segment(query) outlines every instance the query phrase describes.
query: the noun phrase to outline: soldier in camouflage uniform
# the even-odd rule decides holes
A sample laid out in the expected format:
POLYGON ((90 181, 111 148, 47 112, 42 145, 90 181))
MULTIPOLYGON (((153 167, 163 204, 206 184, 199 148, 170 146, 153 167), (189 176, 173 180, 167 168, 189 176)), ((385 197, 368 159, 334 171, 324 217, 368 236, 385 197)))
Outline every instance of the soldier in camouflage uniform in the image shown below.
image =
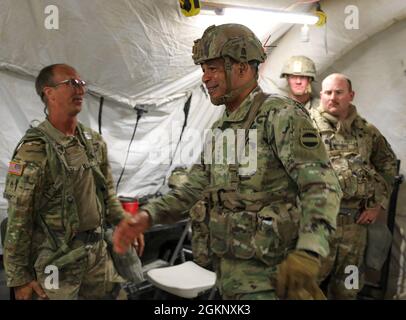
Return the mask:
POLYGON ((226 24, 207 28, 201 39, 196 40, 193 49, 194 64, 200 64, 203 72, 202 78, 213 104, 227 106, 223 116, 212 127, 216 133, 213 146, 211 137, 206 141, 207 159, 191 168, 187 182, 164 196, 144 206, 133 220, 120 223, 113 236, 113 243, 117 252, 125 252, 136 235, 157 223, 173 223, 181 218, 181 213, 189 209, 197 202, 203 200, 207 209, 198 213, 200 222, 205 225, 201 232, 210 232, 205 241, 201 236, 201 244, 205 244, 217 276, 217 284, 223 299, 315 299, 322 298, 316 282, 319 269, 319 257, 328 255, 328 238, 334 229, 341 192, 335 173, 330 166, 326 152, 306 112, 292 100, 284 97, 264 94, 257 83, 258 65, 265 60, 266 55, 259 40, 247 27, 237 24, 226 24), (246 155, 250 148, 255 150, 255 169, 244 163, 224 160, 229 156, 240 152, 233 143, 234 139, 223 139, 225 133, 242 132, 242 149, 246 155))
POLYGON ((396 173, 396 157, 388 143, 377 128, 358 115, 356 107, 351 104, 354 94, 350 80, 341 74, 332 74, 323 80, 321 94, 321 105, 317 108, 311 108, 310 113, 312 118, 321 135, 323 141, 326 146, 332 165, 336 172, 343 192, 343 196, 337 221, 337 230, 330 242, 330 254, 327 259, 322 259, 321 279, 329 278, 326 282, 329 299, 355 299, 362 288, 364 267, 363 263, 367 237, 367 228, 369 224, 374 223, 380 213, 386 210, 389 198, 396 173), (345 287, 345 279, 351 274, 344 269, 349 265, 357 266, 359 271, 360 279, 359 289, 345 287))
POLYGON ((283 78, 285 77, 287 81, 289 89, 289 97, 300 103, 308 110, 315 108, 319 106, 320 100, 312 95, 311 82, 315 80, 316 74, 316 70, 314 62, 309 58, 305 56, 291 56, 285 63, 282 69, 280 77, 283 78))
POLYGON ((107 147, 101 136, 77 121, 77 114, 81 111, 85 85, 73 67, 62 64, 48 66, 42 70, 36 80, 36 89, 49 113, 46 120, 37 127, 29 129, 18 145, 9 166, 4 195, 8 200, 8 224, 4 248, 4 262, 7 278, 7 285, 14 288, 16 299, 47 298, 53 299, 100 298, 109 298, 112 291, 123 279, 119 277, 106 250, 106 244, 103 238, 103 226, 106 221, 114 225, 126 217, 116 196, 110 168, 107 157, 107 147), (46 284, 47 276, 57 276, 53 278, 53 285, 46 284), (56 267, 58 272, 53 269, 46 269, 51 265, 56 267))

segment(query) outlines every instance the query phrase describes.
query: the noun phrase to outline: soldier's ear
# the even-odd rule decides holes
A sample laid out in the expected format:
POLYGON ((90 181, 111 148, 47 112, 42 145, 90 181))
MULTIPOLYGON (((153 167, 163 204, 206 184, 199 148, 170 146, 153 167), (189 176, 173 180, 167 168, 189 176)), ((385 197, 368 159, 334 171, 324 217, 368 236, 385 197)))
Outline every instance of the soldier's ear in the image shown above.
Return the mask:
POLYGON ((353 91, 350 92, 351 97, 351 101, 353 101, 355 94, 355 92, 353 91))
POLYGON ((50 87, 44 87, 43 92, 42 90, 43 94, 43 101, 45 101, 49 100, 51 95, 52 95, 52 88, 50 87))

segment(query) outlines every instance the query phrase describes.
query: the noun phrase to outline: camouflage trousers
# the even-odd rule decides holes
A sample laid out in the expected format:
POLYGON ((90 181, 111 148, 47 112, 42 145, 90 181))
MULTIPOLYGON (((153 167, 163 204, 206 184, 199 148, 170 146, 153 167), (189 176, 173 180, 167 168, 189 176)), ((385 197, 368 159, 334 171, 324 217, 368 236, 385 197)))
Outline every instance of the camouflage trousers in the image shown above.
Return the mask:
POLYGON ((358 292, 362 289, 364 281, 364 256, 366 248, 367 230, 367 226, 354 223, 354 218, 350 216, 337 215, 337 230, 332 236, 329 242, 330 248, 330 253, 328 257, 322 259, 321 263, 320 280, 322 287, 326 286, 326 295, 328 299, 341 300, 352 300, 356 299, 358 292), (347 266, 356 266, 358 271, 358 288, 352 283, 350 277, 354 269, 350 268, 346 270, 347 266))
POLYGON ((277 267, 270 267, 261 262, 254 259, 249 260, 222 258, 220 259, 216 259, 215 268, 217 276, 217 287, 218 287, 223 300, 278 300, 275 291, 276 277, 277 267))
POLYGON ((50 299, 61 300, 88 299, 116 299, 121 287, 120 283, 125 281, 119 276, 114 267, 113 262, 107 250, 107 246, 105 241, 99 241, 91 245, 87 253, 87 256, 65 266, 60 271, 58 269, 57 286, 50 285, 49 277, 55 275, 45 271, 45 267, 36 268, 37 280, 43 288, 50 299))

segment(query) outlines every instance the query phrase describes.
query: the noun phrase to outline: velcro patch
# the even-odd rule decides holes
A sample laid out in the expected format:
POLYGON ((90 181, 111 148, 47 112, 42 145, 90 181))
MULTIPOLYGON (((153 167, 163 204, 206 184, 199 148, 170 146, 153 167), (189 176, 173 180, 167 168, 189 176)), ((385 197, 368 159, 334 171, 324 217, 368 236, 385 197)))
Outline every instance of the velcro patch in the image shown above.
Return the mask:
POLYGON ((316 129, 307 128, 305 129, 301 129, 300 140, 301 145, 306 148, 309 149, 314 149, 318 147, 320 143, 320 138, 318 134, 316 129))
POLYGON ((12 161, 12 162, 9 163, 8 173, 11 174, 15 175, 20 176, 23 174, 24 168, 24 164, 22 163, 12 161))

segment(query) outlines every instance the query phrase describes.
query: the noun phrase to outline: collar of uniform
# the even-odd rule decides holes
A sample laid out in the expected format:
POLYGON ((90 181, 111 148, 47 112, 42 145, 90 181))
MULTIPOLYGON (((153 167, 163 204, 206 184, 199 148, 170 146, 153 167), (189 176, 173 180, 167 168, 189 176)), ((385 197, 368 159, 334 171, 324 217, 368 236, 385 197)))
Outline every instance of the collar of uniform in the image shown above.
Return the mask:
POLYGON ((320 99, 319 99, 316 97, 310 96, 310 98, 304 105, 307 110, 310 110, 312 108, 316 108, 318 107, 320 103, 320 99))
POLYGON ((345 134, 350 134, 352 129, 352 125, 354 121, 357 116, 357 112, 355 106, 351 104, 349 108, 349 111, 346 119, 344 119, 344 121, 339 122, 339 126, 338 127, 339 131, 340 131, 345 134))
POLYGON ((355 106, 351 104, 349 107, 349 112, 347 118, 342 122, 344 123, 348 126, 351 126, 357 116, 357 111, 355 106))
POLYGON ((323 118, 324 118, 334 127, 336 127, 338 125, 339 119, 336 117, 332 115, 325 111, 323 107, 320 105, 317 109, 317 110, 323 118))
POLYGON ((347 118, 343 121, 339 121, 339 119, 325 111, 324 110, 322 106, 320 105, 317 109, 321 115, 331 123, 334 127, 338 127, 339 125, 348 128, 350 128, 353 122, 357 116, 357 111, 355 106, 351 104, 349 107, 349 112, 347 118))
POLYGON ((225 122, 239 122, 245 119, 249 111, 253 101, 254 97, 260 92, 262 92, 262 90, 258 85, 244 100, 238 108, 234 111, 228 114, 226 110, 224 113, 222 118, 220 122, 222 124, 225 122))
POLYGON ((67 136, 57 129, 46 119, 46 120, 42 122, 39 126, 53 139, 59 144, 65 147, 69 145, 75 137, 71 136, 67 136))

